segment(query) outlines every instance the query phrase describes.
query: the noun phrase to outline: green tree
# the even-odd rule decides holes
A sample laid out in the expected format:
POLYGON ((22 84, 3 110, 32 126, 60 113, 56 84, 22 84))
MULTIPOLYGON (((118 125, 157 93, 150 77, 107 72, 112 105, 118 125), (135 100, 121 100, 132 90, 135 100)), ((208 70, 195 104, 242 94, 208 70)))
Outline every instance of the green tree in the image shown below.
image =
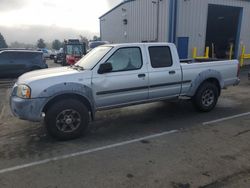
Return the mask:
POLYGON ((11 48, 21 48, 34 49, 35 47, 35 45, 33 44, 22 43, 15 41, 16 42, 12 42, 9 46, 11 48))
POLYGON ((58 50, 62 47, 62 43, 57 39, 52 42, 52 47, 54 50, 58 50))
POLYGON ((7 45, 5 40, 2 34, 0 32, 0 48, 8 48, 8 45, 7 45))
POLYGON ((89 42, 89 40, 85 37, 81 35, 80 34, 80 38, 81 42, 85 43, 88 48, 89 42))
POLYGON ((42 49, 43 48, 47 47, 46 46, 45 41, 43 39, 39 39, 37 42, 37 47, 42 49))
POLYGON ((96 36, 94 36, 93 39, 95 41, 99 41, 100 39, 100 37, 96 36))

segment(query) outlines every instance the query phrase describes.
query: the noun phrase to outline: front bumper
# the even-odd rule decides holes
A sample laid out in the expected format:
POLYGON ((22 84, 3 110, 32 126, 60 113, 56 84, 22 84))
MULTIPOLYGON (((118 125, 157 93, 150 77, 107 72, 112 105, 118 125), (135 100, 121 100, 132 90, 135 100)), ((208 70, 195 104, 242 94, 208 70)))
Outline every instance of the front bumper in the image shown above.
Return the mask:
POLYGON ((46 99, 41 98, 35 99, 23 99, 16 96, 11 96, 10 99, 10 105, 12 113, 17 117, 23 120, 27 120, 35 122, 39 122, 43 120, 42 113, 43 106, 46 99))

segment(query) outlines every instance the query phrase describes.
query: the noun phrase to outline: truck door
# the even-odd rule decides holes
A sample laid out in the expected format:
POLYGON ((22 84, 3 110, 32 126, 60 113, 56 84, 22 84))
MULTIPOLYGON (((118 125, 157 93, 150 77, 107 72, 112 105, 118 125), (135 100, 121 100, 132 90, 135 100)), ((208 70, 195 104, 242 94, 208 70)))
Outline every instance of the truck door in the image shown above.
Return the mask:
POLYGON ((175 61, 172 55, 171 50, 169 46, 148 46, 148 51, 150 62, 148 66, 149 74, 149 99, 166 98, 171 98, 179 95, 181 91, 181 86, 182 74, 179 62, 175 61))
MULTIPOLYGON (((105 63, 110 63, 114 69, 111 72, 103 74, 98 74, 97 69, 93 73, 92 84, 93 92, 95 99, 97 108, 104 107, 109 107, 123 105, 148 99, 148 75, 147 68, 144 62, 143 55, 143 48, 139 47, 124 47, 116 50, 105 63)), ((99 68, 99 64, 97 68, 99 68)))

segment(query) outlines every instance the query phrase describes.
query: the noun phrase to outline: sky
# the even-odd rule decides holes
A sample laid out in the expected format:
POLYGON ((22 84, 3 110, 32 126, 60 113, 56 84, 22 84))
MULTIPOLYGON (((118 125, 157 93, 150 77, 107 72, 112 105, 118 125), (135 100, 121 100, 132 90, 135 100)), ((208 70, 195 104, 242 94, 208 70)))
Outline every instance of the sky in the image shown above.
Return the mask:
POLYGON ((4 36, 8 44, 9 44, 15 41, 26 43, 35 43, 40 38, 44 38, 47 42, 51 42, 53 39, 57 38, 61 40, 68 38, 77 38, 80 34, 89 38, 93 37, 93 35, 99 35, 99 17, 123 0, 0 0, 0 31, 4 36))

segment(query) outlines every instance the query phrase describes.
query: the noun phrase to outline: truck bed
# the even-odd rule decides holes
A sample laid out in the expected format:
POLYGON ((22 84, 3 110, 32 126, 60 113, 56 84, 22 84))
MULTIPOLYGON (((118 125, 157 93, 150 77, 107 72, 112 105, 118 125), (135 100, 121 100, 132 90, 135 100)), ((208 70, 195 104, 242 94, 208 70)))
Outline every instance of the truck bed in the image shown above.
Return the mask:
POLYGON ((207 59, 208 58, 204 59, 181 59, 180 62, 183 63, 189 63, 187 64, 194 63, 208 62, 221 61, 225 61, 220 59, 215 58, 211 58, 207 59))
MULTIPOLYGON (((202 80, 204 76, 214 74, 214 76, 219 78, 221 87, 226 88, 227 86, 234 85, 237 83, 238 79, 237 75, 238 67, 238 61, 236 60, 229 60, 223 61, 219 60, 221 61, 213 61, 201 62, 185 63, 181 63, 181 66, 183 74, 183 80, 189 80, 193 82, 191 83, 195 83, 199 82, 199 78, 202 80)), ((182 88, 182 95, 186 95, 188 92, 191 86, 191 84, 184 84, 182 88)))

